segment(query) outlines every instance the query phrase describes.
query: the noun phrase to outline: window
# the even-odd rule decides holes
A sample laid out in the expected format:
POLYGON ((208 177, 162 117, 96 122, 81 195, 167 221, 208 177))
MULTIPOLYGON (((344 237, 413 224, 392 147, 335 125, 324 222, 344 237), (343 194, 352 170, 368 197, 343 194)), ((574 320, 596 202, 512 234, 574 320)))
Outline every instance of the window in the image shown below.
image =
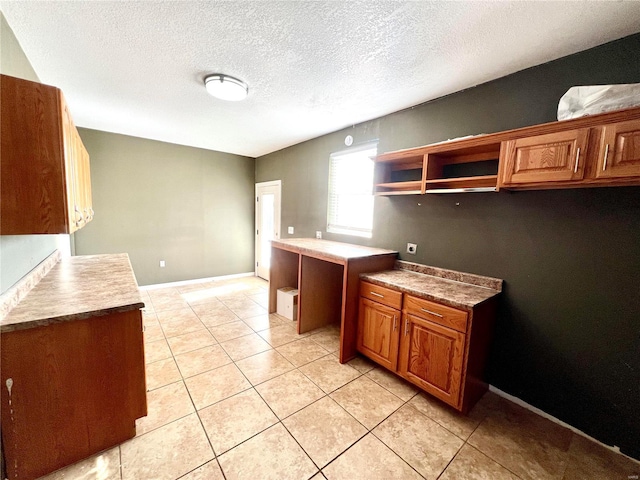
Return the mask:
POLYGON ((359 147, 331 154, 330 158, 327 227, 327 232, 359 236, 371 238, 373 222, 373 206, 374 202, 373 187, 374 161, 369 158, 377 154, 377 144, 368 144, 359 147))

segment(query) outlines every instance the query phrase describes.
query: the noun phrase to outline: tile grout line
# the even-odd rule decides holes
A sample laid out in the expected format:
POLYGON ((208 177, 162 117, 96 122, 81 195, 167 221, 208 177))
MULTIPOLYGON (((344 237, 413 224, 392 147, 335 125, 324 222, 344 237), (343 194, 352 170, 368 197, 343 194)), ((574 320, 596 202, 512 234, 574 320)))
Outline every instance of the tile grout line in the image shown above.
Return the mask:
MULTIPOLYGON (((379 439, 373 434, 373 430, 392 415, 398 410, 408 404, 414 398, 417 393, 411 396, 408 400, 404 400, 400 398, 394 393, 386 387, 382 385, 368 375, 367 374, 372 371, 375 367, 363 372, 351 366, 354 370, 358 372, 358 376, 350 380, 343 385, 327 393, 315 382, 303 372, 299 368, 331 355, 335 358, 336 357, 335 352, 328 352, 327 354, 320 357, 304 364, 297 366, 293 364, 293 369, 254 385, 246 376, 244 372, 238 367, 235 360, 231 359, 231 363, 241 372, 243 376, 251 386, 250 388, 237 393, 231 396, 214 403, 211 405, 214 405, 222 401, 235 396, 246 391, 251 389, 255 391, 261 399, 267 406, 273 414, 278 421, 274 424, 264 429, 240 443, 236 445, 228 450, 229 451, 263 432, 269 428, 278 424, 279 422, 283 426, 289 435, 293 438, 303 451, 307 455, 318 470, 323 476, 322 470, 309 456, 309 455, 299 443, 297 440, 286 427, 283 421, 302 410, 327 397, 328 397, 360 425, 364 428, 365 432, 363 435, 356 440, 343 451, 325 465, 323 468, 327 466, 333 462, 345 453, 356 444, 363 438, 370 433, 374 435, 374 437, 383 443, 390 450, 397 456, 403 460, 407 465, 415 471, 415 469, 404 460, 400 455, 379 439), (330 395, 355 381, 364 376, 366 376, 368 380, 373 381, 377 385, 382 388, 395 397, 403 401, 402 405, 401 405, 379 422, 371 428, 369 428, 364 425, 348 411, 334 399, 330 395), (269 381, 284 375, 292 371, 297 371, 301 374, 322 391, 323 395, 322 397, 294 412, 293 412, 286 417, 281 419, 277 416, 271 407, 264 399, 256 387, 269 381)), ((204 426, 200 417, 199 411, 195 408, 195 404, 187 387, 187 390, 190 400, 199 419, 201 426, 205 432, 211 448, 214 453, 215 458, 218 460, 218 464, 222 472, 222 469, 219 463, 219 457, 216 453, 211 442, 204 426)), ((285 342, 277 347, 271 344, 270 344, 270 349, 265 351, 273 350, 284 358, 288 361, 286 357, 276 350, 278 348, 302 339, 294 339, 289 342, 285 342)), ((322 348, 326 348, 311 338, 314 335, 310 335, 302 338, 309 338, 322 348)), ((176 354, 175 356, 172 349, 169 347, 172 357, 177 366, 176 354)), ((182 373, 178 366, 179 372, 181 376, 183 382, 186 382, 186 379, 182 373)), ((249 326, 258 336, 264 340, 263 336, 259 335, 258 331, 249 326)), ((245 358, 249 358, 264 352, 260 352, 238 360, 239 361, 245 358)), ((215 369, 211 369, 197 374, 191 377, 201 374, 215 369)), ((228 355, 225 349, 220 344, 220 342, 217 343, 222 347, 222 350, 228 355)), ((241 338, 248 335, 243 335, 235 338, 241 338)), ((270 327, 261 331, 265 331, 274 327, 270 327)), ((199 315, 198 317, 194 310, 194 313, 198 318, 201 322, 199 315)), ((205 326, 211 335, 209 327, 205 326)), ((240 322, 244 319, 239 318, 240 322)), ((196 349, 192 351, 200 350, 200 349, 196 349)), ((463 445, 467 443, 464 441, 463 445)), ((165 335, 165 341, 167 338, 165 335)), ((227 340, 233 340, 232 338, 227 340)), ((188 352, 182 352, 185 353, 190 353, 188 352)), ((202 347, 202 349, 207 347, 202 347)), ((204 408, 208 408, 208 406, 204 408)))
MULTIPOLYGON (((173 352, 169 346, 171 353, 173 359, 177 367, 181 377, 186 391, 188 395, 199 423, 210 447, 220 471, 223 475, 223 479, 226 480, 226 476, 219 462, 218 456, 212 444, 208 434, 203 424, 192 396, 186 384, 186 380, 182 374, 182 372, 179 368, 173 352)), ((206 464, 210 462, 211 460, 203 464, 186 473, 186 475, 206 464)))

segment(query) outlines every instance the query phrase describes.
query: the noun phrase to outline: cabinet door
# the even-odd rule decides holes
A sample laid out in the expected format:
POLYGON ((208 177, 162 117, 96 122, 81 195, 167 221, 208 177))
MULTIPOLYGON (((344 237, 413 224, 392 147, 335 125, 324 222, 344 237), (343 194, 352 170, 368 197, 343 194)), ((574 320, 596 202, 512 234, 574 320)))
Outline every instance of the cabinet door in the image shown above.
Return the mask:
POLYGON ((596 173, 596 178, 627 177, 640 177, 640 120, 635 120, 608 125, 603 128, 601 145, 598 157, 598 161, 596 173))
POLYGON ((400 311, 391 308, 361 297, 359 307, 357 342, 357 349, 363 354, 383 366, 391 370, 396 371, 399 337, 400 311))
POLYGON ((65 189, 68 225, 68 232, 72 233, 78 229, 78 205, 76 165, 77 147, 75 140, 75 127, 63 96, 60 94, 62 114, 63 140, 64 156, 65 180, 65 189))
POLYGON ((461 384, 465 342, 465 334, 434 323, 413 315, 405 313, 403 319, 403 331, 401 336, 398 371, 403 377, 455 408, 459 408, 461 384))
POLYGON ((542 182, 563 182, 577 180, 581 180, 584 176, 585 155, 588 142, 589 129, 586 128, 524 138, 503 142, 501 150, 500 164, 502 185, 523 185, 542 182))

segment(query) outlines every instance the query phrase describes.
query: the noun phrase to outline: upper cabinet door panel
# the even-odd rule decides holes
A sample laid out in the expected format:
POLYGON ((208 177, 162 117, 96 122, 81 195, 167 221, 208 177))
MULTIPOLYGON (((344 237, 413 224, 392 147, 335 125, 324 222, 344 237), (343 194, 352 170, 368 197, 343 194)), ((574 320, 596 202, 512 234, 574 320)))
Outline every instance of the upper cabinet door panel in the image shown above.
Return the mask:
POLYGON ((632 120, 634 121, 621 122, 605 126, 603 130, 601 145, 596 173, 596 178, 627 177, 640 177, 640 120, 632 120))
POLYGON ((541 182, 563 182, 575 180, 581 180, 584 176, 584 170, 586 154, 586 148, 588 144, 589 129, 585 128, 529 137, 503 142, 501 151, 502 185, 517 185, 541 182))

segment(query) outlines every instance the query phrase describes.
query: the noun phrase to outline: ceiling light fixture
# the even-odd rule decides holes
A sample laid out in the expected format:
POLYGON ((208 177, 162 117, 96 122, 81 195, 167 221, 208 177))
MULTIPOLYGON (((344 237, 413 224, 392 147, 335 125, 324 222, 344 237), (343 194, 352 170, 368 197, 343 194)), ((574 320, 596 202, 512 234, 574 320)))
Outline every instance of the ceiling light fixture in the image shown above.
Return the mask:
POLYGON ((220 99, 230 101, 239 101, 245 99, 248 94, 248 85, 239 79, 223 74, 213 74, 205 77, 204 80, 205 86, 209 94, 220 99))

